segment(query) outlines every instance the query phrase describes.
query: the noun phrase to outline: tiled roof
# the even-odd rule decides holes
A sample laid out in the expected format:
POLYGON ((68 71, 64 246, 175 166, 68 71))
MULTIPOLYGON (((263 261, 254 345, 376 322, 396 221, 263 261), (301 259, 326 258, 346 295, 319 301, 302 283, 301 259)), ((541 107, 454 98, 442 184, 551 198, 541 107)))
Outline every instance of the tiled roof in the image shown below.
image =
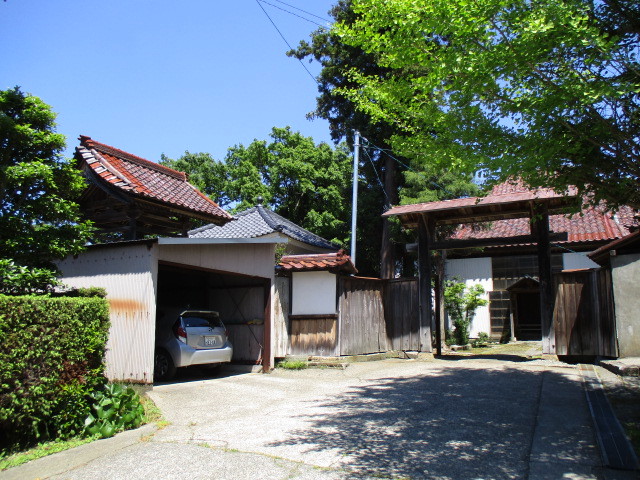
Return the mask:
POLYGON ((76 148, 76 157, 82 161, 94 172, 97 179, 127 194, 145 198, 222 221, 229 221, 232 217, 209 198, 203 194, 188 182, 186 174, 155 163, 107 145, 97 142, 86 136, 80 136, 80 146, 76 148))
POLYGON ((297 225, 263 206, 259 205, 234 215, 235 219, 223 226, 209 225, 188 232, 188 236, 194 238, 254 238, 278 232, 285 234, 291 238, 316 247, 327 249, 336 250, 338 247, 327 240, 297 225))
POLYGON ((602 265, 607 263, 610 251, 618 249, 624 249, 625 247, 636 246, 636 251, 638 246, 640 246, 640 231, 635 231, 635 232, 604 245, 590 253, 588 255, 591 259, 602 265))
POLYGON ((335 272, 340 271, 348 273, 357 273, 357 270, 351 261, 350 257, 345 254, 342 249, 335 253, 303 255, 290 255, 282 257, 278 265, 281 270, 298 272, 303 271, 330 271, 335 272))
MULTIPOLYGON (((620 225, 607 213, 600 213, 593 209, 589 209, 582 214, 568 215, 553 215, 549 216, 550 230, 556 233, 568 233, 567 243, 580 243, 598 241, 607 241, 622 237, 628 233, 627 229, 620 225)), ((457 239, 470 239, 474 238, 481 239, 517 236, 530 234, 529 220, 524 218, 493 221, 484 228, 467 225, 463 225, 458 228, 452 238, 457 239)))
POLYGON ((430 202, 417 204, 396 206, 385 212, 383 217, 419 213, 438 212, 476 206, 492 206, 539 199, 558 199, 566 197, 572 197, 576 195, 576 190, 572 187, 566 195, 557 193, 554 190, 541 188, 533 190, 529 189, 519 182, 505 182, 494 187, 491 193, 483 197, 471 197, 430 202))

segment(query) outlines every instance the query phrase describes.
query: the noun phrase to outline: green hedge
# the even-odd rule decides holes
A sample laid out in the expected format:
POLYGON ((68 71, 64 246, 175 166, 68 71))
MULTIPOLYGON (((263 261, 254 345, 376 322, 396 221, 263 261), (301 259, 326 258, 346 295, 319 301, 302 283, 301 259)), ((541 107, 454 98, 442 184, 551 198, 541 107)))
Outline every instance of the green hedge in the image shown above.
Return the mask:
POLYGON ((29 446, 44 440, 71 437, 82 433, 85 419, 90 411, 90 393, 106 384, 103 359, 109 326, 108 303, 104 298, 56 298, 44 296, 0 296, 0 451, 7 452, 29 446))

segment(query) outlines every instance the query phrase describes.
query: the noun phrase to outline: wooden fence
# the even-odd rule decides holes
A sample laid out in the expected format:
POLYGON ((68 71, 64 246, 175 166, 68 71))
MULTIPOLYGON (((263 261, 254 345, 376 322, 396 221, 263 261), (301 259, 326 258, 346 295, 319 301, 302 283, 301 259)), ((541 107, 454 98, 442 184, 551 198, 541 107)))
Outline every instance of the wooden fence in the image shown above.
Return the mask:
POLYGON ((607 269, 581 270, 562 272, 554 275, 554 279, 556 295, 555 300, 554 317, 556 354, 572 356, 597 356, 618 357, 611 277, 611 272, 607 269))
POLYGON ((287 355, 315 355, 322 356, 367 354, 395 350, 419 350, 418 321, 418 285, 416 279, 383 280, 357 277, 339 276, 337 280, 338 304, 338 314, 334 316, 292 316, 287 314, 288 300, 288 279, 279 278, 277 284, 277 294, 279 299, 276 303, 274 353, 277 358, 287 355))

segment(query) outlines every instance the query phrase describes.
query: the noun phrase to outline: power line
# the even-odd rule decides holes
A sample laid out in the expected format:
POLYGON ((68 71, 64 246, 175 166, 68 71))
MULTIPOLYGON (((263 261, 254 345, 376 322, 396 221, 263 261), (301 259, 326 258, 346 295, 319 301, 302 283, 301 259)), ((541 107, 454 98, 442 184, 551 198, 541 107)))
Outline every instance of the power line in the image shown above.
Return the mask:
MULTIPOLYGON (((302 19, 315 25, 325 28, 325 25, 319 23, 315 21, 285 9, 269 2, 265 0, 259 0, 260 2, 271 6, 298 18, 302 19)), ((285 2, 281 2, 279 3, 283 3, 285 2)), ((284 4, 287 5, 289 4, 284 4)))
MULTIPOLYGON (((278 33, 290 50, 294 50, 293 49, 280 30, 264 8, 261 3, 261 0, 256 0, 256 2, 267 17, 278 33)), ((305 70, 313 80, 317 84, 319 84, 318 80, 313 75, 302 61, 303 60, 299 59, 298 60, 305 70)))
POLYGON ((273 0, 279 3, 283 4, 291 8, 293 8, 302 12, 306 14, 314 17, 329 23, 332 23, 332 20, 330 20, 324 17, 319 16, 307 11, 295 6, 289 4, 280 0, 273 0))
POLYGON ((445 188, 440 185, 420 172, 414 169, 410 166, 401 161, 397 158, 389 153, 390 150, 379 147, 372 143, 364 137, 361 138, 366 141, 368 145, 379 151, 383 153, 407 169, 411 171, 417 175, 422 178, 427 182, 430 183, 442 191, 449 195, 453 197, 454 195, 445 188))
POLYGON ((374 163, 367 149, 366 148, 363 150, 368 159, 371 164, 378 182, 386 199, 387 203, 386 208, 391 208, 392 206, 391 202, 389 198, 382 182, 376 168, 374 163))

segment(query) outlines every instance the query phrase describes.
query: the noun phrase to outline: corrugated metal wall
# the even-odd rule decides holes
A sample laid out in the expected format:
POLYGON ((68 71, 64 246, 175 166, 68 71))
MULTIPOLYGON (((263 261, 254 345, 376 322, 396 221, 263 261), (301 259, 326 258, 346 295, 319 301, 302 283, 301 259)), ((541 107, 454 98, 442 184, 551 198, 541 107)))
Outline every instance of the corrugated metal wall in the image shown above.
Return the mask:
POLYGON ((285 357, 289 353, 289 327, 290 295, 290 277, 276 277, 275 281, 274 312, 274 356, 277 358, 285 357))
POLYGON ((157 245, 130 245, 116 248, 94 248, 74 258, 69 257, 58 263, 63 275, 62 281, 69 286, 80 287, 105 287, 110 307, 111 326, 106 355, 106 375, 111 380, 151 383, 153 379, 153 362, 155 335, 157 268, 157 245))

